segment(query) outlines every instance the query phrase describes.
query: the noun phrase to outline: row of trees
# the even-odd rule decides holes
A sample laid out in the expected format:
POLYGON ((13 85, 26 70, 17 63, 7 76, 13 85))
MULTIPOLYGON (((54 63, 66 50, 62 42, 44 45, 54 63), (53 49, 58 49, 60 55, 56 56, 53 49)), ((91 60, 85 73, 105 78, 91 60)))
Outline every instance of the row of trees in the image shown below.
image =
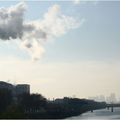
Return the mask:
POLYGON ((93 109, 97 109, 104 108, 106 105, 106 103, 99 103, 94 101, 83 99, 74 98, 70 98, 66 97, 62 99, 57 99, 53 101, 49 101, 44 97, 40 94, 24 94, 17 96, 12 96, 11 91, 7 90, 0 90, 0 118, 47 118, 45 119, 52 118, 63 118, 72 116, 81 114, 82 113, 93 109))

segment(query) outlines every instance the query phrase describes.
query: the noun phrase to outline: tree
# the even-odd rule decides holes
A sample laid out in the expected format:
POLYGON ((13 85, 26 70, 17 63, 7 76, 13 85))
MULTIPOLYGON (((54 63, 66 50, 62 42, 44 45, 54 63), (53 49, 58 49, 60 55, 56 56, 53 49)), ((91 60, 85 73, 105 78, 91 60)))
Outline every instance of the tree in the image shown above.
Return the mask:
POLYGON ((39 111, 40 109, 45 107, 47 103, 46 97, 45 99, 42 95, 38 94, 24 94, 20 96, 19 95, 18 101, 19 99, 19 104, 22 105, 22 106, 24 110, 24 111, 31 112, 39 111))

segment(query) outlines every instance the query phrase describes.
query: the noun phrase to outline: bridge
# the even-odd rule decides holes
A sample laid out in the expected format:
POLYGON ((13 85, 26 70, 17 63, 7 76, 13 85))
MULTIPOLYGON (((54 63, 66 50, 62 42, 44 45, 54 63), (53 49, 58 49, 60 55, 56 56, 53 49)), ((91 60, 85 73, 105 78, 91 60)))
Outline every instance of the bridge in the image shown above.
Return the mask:
POLYGON ((113 104, 106 104, 106 107, 108 110, 111 109, 111 112, 114 112, 114 108, 116 107, 120 107, 120 102, 119 104, 115 104, 111 103, 113 104))

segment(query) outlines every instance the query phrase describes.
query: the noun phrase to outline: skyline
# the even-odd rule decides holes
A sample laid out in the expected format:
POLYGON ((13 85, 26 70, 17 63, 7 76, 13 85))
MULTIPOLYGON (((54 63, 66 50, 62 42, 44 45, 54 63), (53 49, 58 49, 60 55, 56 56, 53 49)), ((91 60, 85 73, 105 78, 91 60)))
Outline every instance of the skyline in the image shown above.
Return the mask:
MULTIPOLYGON (((40 47, 37 45, 27 41, 29 45, 33 45, 35 52, 32 54, 30 49, 25 49, 21 48, 21 40, 0 40, 0 80, 6 80, 10 79, 14 83, 29 83, 31 86, 33 92, 38 92, 44 95, 49 98, 57 97, 70 96, 75 95, 80 98, 83 97, 94 96, 102 94, 106 96, 111 93, 115 93, 120 98, 119 90, 120 78, 119 70, 120 72, 120 55, 119 53, 120 49, 119 45, 120 41, 119 39, 120 23, 120 16, 118 12, 120 9, 120 2, 118 1, 115 2, 111 1, 83 2, 85 1, 75 3, 72 1, 67 2, 63 1, 44 1, 38 1, 34 2, 32 1, 28 1, 23 3, 26 7, 23 17, 24 25, 27 25, 34 21, 34 31, 36 31, 40 28, 35 29, 35 25, 43 25, 43 23, 38 23, 35 21, 39 20, 46 23, 49 23, 49 21, 46 22, 44 18, 47 13, 47 17, 51 16, 56 20, 58 20, 56 25, 52 24, 55 22, 48 24, 46 33, 49 37, 44 42, 44 40, 40 42, 40 47), (59 25, 58 21, 62 21, 65 26, 59 25), (43 52, 41 56, 41 44, 43 52), (48 29, 51 25, 53 29, 48 29), (36 52, 36 49, 40 50, 40 52, 36 52), (67 22, 64 21, 67 20, 67 22)), ((6 10, 13 6, 13 9, 16 5, 21 4, 19 1, 1 1, 0 8, 0 13, 3 6, 6 10)), ((31 35, 30 37, 34 39, 39 39, 38 33, 32 34, 26 30, 25 34, 31 35)), ((2 29, 1 26, 2 23, 0 23, 0 30, 2 29)), ((22 38, 26 39, 26 36, 22 36, 22 38)), ((14 22, 13 25, 17 25, 14 22)), ((41 34, 40 37, 41 40, 41 34)))

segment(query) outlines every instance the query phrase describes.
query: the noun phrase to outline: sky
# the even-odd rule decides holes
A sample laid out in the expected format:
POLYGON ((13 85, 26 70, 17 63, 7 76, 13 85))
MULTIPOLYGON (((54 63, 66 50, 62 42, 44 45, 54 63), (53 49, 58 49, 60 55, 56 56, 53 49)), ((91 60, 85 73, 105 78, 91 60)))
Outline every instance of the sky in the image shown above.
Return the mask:
POLYGON ((67 96, 70 97, 75 96, 81 98, 86 98, 90 96, 94 96, 101 95, 109 96, 110 93, 115 93, 119 99, 120 97, 120 73, 119 75, 120 67, 120 23, 120 2, 118 1, 115 2, 111 1, 81 1, 77 0, 67 1, 53 1, 26 1, 22 2, 18 1, 0 1, 0 58, 0 80, 8 81, 14 84, 27 83, 31 85, 31 92, 40 93, 48 98, 54 98, 67 96))

